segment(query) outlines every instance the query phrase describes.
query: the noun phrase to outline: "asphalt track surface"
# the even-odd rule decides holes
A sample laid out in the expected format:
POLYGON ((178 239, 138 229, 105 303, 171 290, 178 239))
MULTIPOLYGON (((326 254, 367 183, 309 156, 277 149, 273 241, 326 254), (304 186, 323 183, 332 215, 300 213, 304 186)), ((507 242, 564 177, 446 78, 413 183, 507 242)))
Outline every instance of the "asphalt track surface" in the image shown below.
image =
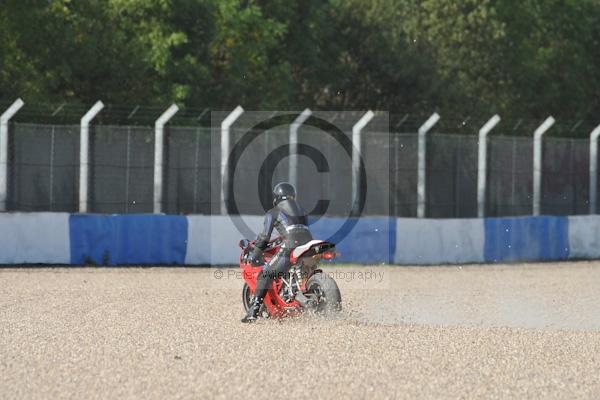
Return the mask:
POLYGON ((338 281, 344 300, 344 312, 330 319, 311 315, 281 320, 262 320, 250 326, 241 324, 241 282, 233 269, 177 268, 0 269, 0 398, 221 398, 244 397, 253 399, 280 398, 305 399, 336 398, 600 398, 600 263, 575 263, 454 267, 343 267, 329 270, 338 281))

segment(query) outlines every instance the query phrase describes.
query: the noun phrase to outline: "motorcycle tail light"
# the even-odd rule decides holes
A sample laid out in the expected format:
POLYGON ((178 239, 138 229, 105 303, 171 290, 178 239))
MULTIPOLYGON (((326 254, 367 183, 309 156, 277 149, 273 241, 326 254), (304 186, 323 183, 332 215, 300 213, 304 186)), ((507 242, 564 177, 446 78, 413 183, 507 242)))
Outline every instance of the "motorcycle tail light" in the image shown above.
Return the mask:
POLYGON ((329 251, 322 254, 322 258, 326 260, 330 260, 336 257, 336 256, 335 252, 333 252, 329 251))

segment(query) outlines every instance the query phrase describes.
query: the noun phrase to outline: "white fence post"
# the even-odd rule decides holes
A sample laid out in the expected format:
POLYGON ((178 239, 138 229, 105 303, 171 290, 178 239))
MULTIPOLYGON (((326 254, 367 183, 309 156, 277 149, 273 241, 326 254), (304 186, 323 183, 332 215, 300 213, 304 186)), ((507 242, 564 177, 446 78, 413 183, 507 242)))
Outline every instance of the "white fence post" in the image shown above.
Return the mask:
POLYGON ((417 194, 417 218, 425 218, 426 196, 426 136, 428 132, 440 119, 440 114, 434 113, 429 118, 418 130, 418 171, 417 194))
POLYGON ((89 170, 89 127, 90 123, 95 117, 104 107, 103 101, 97 101, 91 109, 81 118, 80 139, 80 166, 79 189, 79 213, 86 213, 88 210, 88 192, 89 170))
POLYGON ((600 124, 592 132, 590 136, 590 151, 589 174, 589 214, 596 214, 597 210, 597 186, 598 164, 598 139, 600 135, 600 124))
POLYGON ((478 156, 478 170, 477 193, 478 215, 479 219, 485 217, 485 202, 487 171, 487 137, 491 130, 500 122, 500 118, 498 115, 494 115, 479 131, 478 156))
POLYGON ((289 135, 289 175, 290 183, 297 188, 298 180, 298 156, 297 152, 298 142, 298 131, 301 125, 311 116, 312 112, 309 108, 306 108, 293 122, 290 126, 289 135))
POLYGON ((6 209, 7 192, 8 184, 8 122, 19 110, 25 103, 19 97, 0 117, 0 211, 5 211, 6 209))
POLYGON ((164 170, 163 172, 164 152, 164 127, 169 120, 178 112, 179 108, 177 105, 173 104, 155 121, 155 147, 154 170, 154 175, 153 212, 156 214, 161 213, 162 209, 163 182, 164 170))
POLYGON ((367 124, 372 120, 375 114, 370 109, 355 124, 352 129, 352 142, 353 146, 352 157, 352 205, 354 214, 358 214, 358 205, 357 201, 359 200, 361 184, 360 177, 360 166, 362 150, 362 131, 367 124))
POLYGON ((240 116, 245 110, 239 105, 221 122, 221 201, 221 214, 226 216, 228 212, 227 203, 229 198, 228 187, 229 183, 228 162, 230 147, 230 127, 240 116))
POLYGON ((552 126, 555 122, 554 118, 550 116, 534 131, 533 178, 533 215, 540 215, 541 193, 542 163, 542 137, 552 126))

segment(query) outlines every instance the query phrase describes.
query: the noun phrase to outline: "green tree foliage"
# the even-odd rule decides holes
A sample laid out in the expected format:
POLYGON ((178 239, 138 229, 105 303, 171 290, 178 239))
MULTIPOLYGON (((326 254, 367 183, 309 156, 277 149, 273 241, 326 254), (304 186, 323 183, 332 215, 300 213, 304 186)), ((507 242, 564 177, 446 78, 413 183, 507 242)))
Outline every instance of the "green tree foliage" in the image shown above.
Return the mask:
POLYGON ((409 39, 416 43, 422 42, 422 48, 431 53, 436 62, 436 70, 439 75, 438 79, 443 82, 445 102, 454 111, 467 111, 481 106, 493 109, 504 106, 507 100, 502 97, 505 93, 506 73, 499 64, 500 54, 495 51, 502 43, 505 37, 505 24, 498 19, 492 0, 465 0, 461 1, 426 0, 419 2, 404 2, 403 7, 404 14, 411 17, 407 18, 406 29, 410 34, 409 39))
POLYGON ((506 39, 500 50, 504 60, 503 67, 510 72, 511 87, 507 90, 512 94, 512 111, 525 110, 530 114, 541 117, 551 113, 556 115, 574 118, 596 118, 600 97, 600 70, 596 61, 600 56, 600 2, 589 0, 528 0, 514 3, 506 0, 497 6, 499 17, 506 25, 506 39))
POLYGON ((498 114, 540 119, 548 114, 567 119, 595 118, 600 105, 600 2, 588 0, 270 0, 3 0, 0 9, 0 98, 10 100, 20 95, 28 101, 54 102, 59 101, 90 103, 99 98, 117 104, 163 105, 174 100, 183 106, 227 109, 242 103, 247 109, 312 108, 358 109, 375 108, 397 113, 438 109, 461 115, 498 114))
POLYGON ((542 118, 551 113, 562 118, 594 118, 598 107, 600 70, 595 65, 600 53, 599 21, 600 3, 592 0, 465 0, 450 2, 442 0, 424 0, 419 2, 403 1, 400 6, 407 17, 405 25, 413 40, 424 40, 436 60, 439 77, 445 88, 445 100, 439 105, 464 114, 491 111, 531 118, 542 118))

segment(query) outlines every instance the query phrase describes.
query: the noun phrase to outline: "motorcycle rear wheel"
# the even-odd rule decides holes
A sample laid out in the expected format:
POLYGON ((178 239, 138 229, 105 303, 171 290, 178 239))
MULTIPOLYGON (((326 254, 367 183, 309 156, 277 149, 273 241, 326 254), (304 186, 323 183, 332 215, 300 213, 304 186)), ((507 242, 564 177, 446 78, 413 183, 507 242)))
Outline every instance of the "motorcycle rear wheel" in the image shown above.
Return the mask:
POLYGON ((316 295, 317 300, 317 304, 314 310, 315 313, 322 314, 337 312, 341 311, 342 307, 342 300, 340 291, 335 280, 326 274, 321 272, 317 272, 310 277, 306 284, 306 293, 316 295))

